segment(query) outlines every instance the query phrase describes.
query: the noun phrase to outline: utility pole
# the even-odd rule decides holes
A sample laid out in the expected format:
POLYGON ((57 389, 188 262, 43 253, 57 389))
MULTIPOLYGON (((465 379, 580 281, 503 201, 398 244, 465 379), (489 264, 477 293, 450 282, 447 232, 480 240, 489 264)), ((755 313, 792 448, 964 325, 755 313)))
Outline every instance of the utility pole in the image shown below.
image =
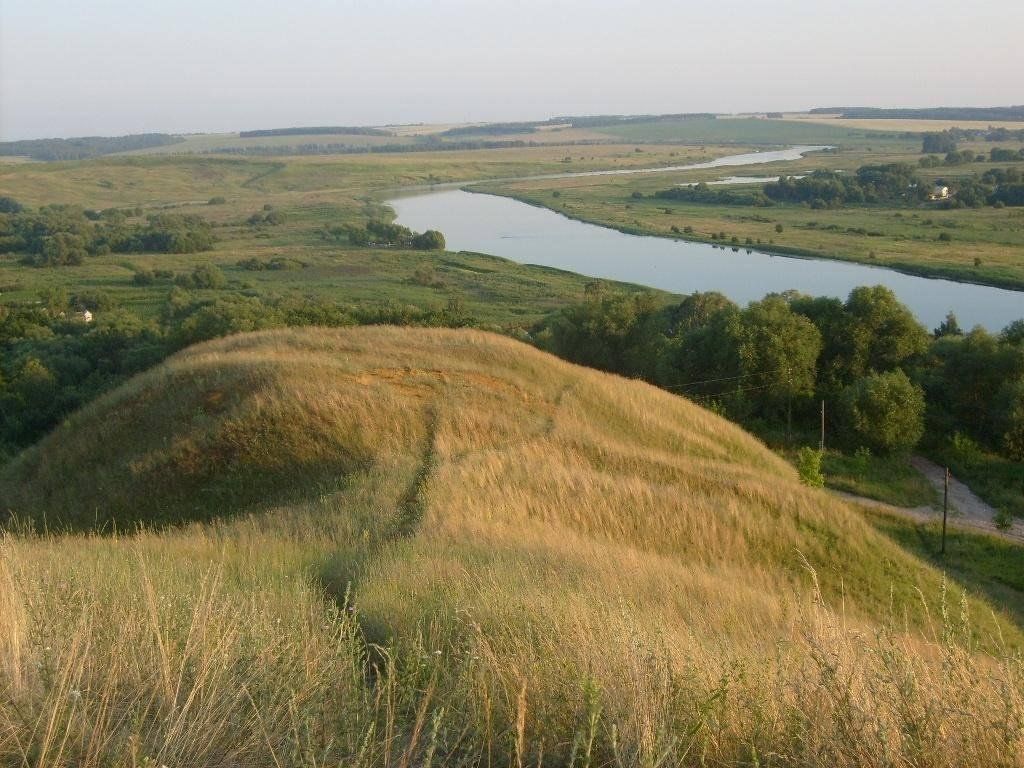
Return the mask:
POLYGON ((946 466, 944 481, 944 497, 943 514, 942 537, 940 554, 944 555, 946 548, 946 537, 949 495, 950 471, 946 466))
POLYGON ((819 449, 823 454, 825 447, 825 400, 821 400, 820 438, 819 449))

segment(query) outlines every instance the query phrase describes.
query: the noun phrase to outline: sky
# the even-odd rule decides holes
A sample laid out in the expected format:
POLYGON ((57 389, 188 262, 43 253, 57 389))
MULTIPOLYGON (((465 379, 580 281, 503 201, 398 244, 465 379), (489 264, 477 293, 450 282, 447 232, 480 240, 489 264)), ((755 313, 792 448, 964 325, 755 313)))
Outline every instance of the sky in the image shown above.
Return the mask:
POLYGON ((1024 16, 1018 0, 857 0, 840 3, 817 0, 749 0, 610 2, 599 0, 170 0, 0 0, 0 140, 155 132, 215 132, 308 125, 367 125, 544 119, 555 115, 798 110, 818 106, 978 106, 1022 103, 1021 50, 1024 16))

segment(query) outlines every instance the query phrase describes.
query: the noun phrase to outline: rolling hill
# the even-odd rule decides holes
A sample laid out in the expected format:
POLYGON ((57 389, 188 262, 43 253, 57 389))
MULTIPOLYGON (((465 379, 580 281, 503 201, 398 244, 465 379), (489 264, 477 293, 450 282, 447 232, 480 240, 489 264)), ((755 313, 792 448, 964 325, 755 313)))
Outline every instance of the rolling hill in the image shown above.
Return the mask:
POLYGON ((878 533, 842 501, 799 484, 793 470, 748 434, 710 412, 648 385, 573 366, 510 339, 474 331, 362 328, 287 330, 235 336, 190 348, 93 403, 0 471, 0 504, 23 533, 4 542, 1 668, 16 706, 0 704, 0 758, 46 748, 79 765, 124 761, 131 750, 168 764, 222 765, 471 763, 534 764, 760 764, 841 765, 883 764, 956 765, 1020 760, 1023 676, 1010 650, 1022 644, 1017 627, 878 533))

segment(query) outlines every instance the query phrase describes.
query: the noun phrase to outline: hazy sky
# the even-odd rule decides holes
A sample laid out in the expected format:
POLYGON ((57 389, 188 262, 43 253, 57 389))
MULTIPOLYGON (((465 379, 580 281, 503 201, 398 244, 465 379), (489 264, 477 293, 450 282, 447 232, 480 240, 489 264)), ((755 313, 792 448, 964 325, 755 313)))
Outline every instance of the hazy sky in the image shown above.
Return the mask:
POLYGON ((748 0, 609 2, 598 0, 335 0, 0 0, 0 138, 229 130, 306 125, 533 119, 565 114, 707 111, 732 112, 855 104, 879 106, 998 105, 1024 102, 1024 13, 1018 0, 854 0, 841 3, 818 0, 748 0))

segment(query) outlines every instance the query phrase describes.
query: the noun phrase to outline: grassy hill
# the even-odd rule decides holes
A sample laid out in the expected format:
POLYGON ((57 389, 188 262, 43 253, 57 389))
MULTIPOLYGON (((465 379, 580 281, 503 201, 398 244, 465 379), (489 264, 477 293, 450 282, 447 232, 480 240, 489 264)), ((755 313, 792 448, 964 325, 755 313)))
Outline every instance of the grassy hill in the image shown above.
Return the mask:
POLYGON ((789 466, 736 426, 680 398, 645 385, 570 365, 510 339, 473 331, 364 328, 267 332, 231 337, 188 349, 85 408, 0 473, 0 505, 33 526, 79 531, 61 535, 24 532, 5 538, 0 566, 0 759, 28 764, 225 765, 606 764, 938 765, 1019 764, 1024 710, 1019 629, 893 543, 833 496, 801 486, 789 466), (134 525, 176 523, 127 535, 134 525))

